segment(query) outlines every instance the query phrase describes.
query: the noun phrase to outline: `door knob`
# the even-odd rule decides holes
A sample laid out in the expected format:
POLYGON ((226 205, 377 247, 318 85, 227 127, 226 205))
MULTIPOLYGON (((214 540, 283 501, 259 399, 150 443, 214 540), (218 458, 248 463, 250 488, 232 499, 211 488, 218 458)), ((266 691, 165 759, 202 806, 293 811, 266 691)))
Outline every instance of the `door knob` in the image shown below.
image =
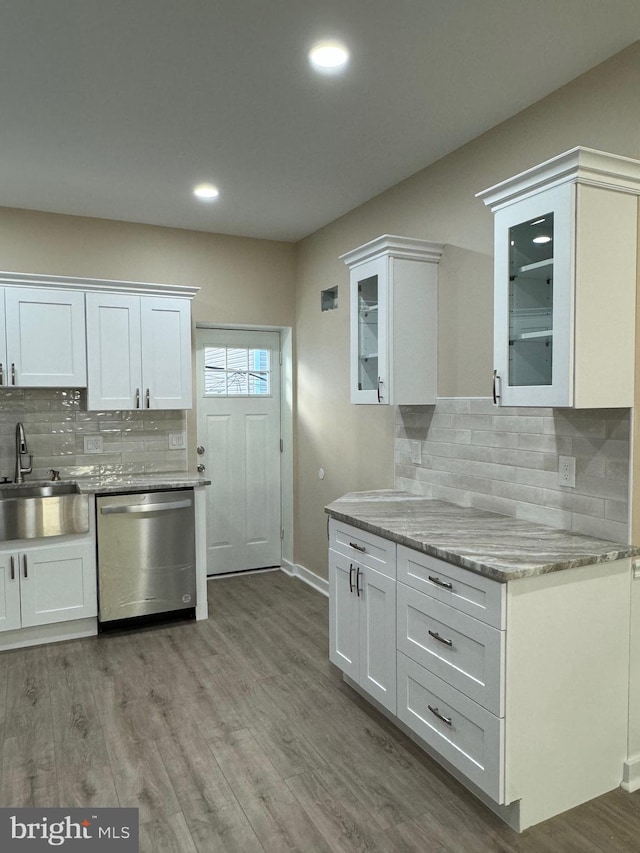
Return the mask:
POLYGON ((203 473, 206 469, 204 464, 199 464, 198 463, 197 470, 199 473, 203 473))
POLYGON ((205 448, 201 445, 197 447, 196 451, 198 455, 204 455, 205 451, 205 448))

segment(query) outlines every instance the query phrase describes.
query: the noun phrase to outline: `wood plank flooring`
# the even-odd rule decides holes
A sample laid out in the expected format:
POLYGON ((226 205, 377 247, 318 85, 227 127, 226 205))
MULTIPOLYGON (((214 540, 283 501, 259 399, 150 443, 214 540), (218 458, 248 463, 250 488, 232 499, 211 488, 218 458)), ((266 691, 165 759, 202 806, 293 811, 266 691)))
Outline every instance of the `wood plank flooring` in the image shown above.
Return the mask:
POLYGON ((209 584, 210 618, 205 622, 180 623, 0 654, 0 806, 133 806, 140 809, 141 851, 175 853, 383 851, 387 853, 624 853, 640 850, 640 795, 618 790, 518 835, 494 816, 398 730, 343 683, 339 671, 327 662, 327 600, 300 582, 273 572, 218 580, 209 584))

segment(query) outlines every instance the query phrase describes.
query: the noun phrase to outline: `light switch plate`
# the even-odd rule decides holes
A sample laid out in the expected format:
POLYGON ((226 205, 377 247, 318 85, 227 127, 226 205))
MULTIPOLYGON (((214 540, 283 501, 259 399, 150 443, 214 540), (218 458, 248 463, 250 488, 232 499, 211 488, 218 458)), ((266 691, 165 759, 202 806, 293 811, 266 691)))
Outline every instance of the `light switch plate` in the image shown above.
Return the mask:
POLYGON ((84 436, 84 454, 103 453, 103 436, 84 436))
POLYGON ((179 432, 169 432, 169 449, 186 449, 186 434, 184 430, 179 432))

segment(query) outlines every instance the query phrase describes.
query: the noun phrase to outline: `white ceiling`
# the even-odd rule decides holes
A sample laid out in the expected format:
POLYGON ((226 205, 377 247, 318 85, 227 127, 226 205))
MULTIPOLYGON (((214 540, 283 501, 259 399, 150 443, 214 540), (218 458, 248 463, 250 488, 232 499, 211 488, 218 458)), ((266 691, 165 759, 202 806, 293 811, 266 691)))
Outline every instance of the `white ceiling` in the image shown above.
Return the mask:
POLYGON ((3 0, 0 10, 0 205, 283 240, 299 239, 451 151, 640 38, 640 0, 303 0, 3 0), (340 37, 353 53, 348 70, 340 79, 315 76, 305 61, 310 44, 322 37, 340 37), (222 194, 216 203, 204 204, 191 197, 191 186, 204 179, 218 185, 222 194))

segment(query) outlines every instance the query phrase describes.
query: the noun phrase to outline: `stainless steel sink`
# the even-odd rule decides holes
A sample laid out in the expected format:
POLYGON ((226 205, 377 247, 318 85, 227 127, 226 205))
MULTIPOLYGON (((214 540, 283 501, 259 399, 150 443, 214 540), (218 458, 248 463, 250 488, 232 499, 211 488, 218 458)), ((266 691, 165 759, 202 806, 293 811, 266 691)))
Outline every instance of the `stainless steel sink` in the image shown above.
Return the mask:
POLYGON ((40 538, 88 532, 89 528, 89 499, 87 494, 80 494, 75 483, 48 482, 43 484, 34 483, 0 486, 0 541, 40 538))

